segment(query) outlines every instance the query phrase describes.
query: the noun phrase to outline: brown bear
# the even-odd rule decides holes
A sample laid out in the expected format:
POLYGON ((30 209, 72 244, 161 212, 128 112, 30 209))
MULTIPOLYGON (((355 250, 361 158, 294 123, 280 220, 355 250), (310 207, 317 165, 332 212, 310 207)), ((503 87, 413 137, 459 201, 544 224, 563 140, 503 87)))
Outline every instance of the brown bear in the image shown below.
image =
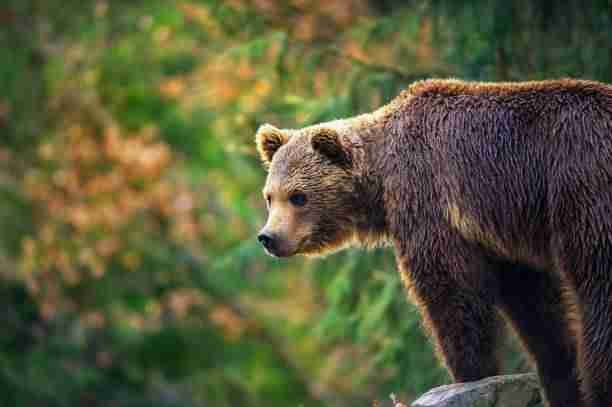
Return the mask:
POLYGON ((282 257, 298 254, 319 255, 355 243, 365 245, 392 244, 404 283, 419 308, 441 358, 455 381, 471 381, 499 373, 496 352, 505 319, 515 329, 535 363, 549 406, 612 406, 612 86, 592 81, 565 79, 550 81, 515 83, 473 83, 454 80, 425 80, 412 85, 389 104, 372 113, 293 130, 283 130, 263 124, 256 134, 257 149, 269 171, 264 191, 270 216, 258 239, 270 254, 282 257))

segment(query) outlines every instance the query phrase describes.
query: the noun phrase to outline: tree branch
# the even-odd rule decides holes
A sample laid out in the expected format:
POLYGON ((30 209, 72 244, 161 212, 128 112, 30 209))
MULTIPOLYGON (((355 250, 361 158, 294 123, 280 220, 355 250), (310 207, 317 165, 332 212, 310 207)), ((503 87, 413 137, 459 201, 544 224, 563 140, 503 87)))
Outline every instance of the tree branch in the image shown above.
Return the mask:
POLYGON ((374 63, 355 56, 335 46, 330 46, 325 49, 325 53, 332 54, 339 58, 345 59, 354 64, 373 71, 386 72, 390 73, 399 78, 409 83, 422 79, 433 77, 445 77, 449 76, 448 70, 444 69, 437 69, 429 71, 409 71, 394 65, 374 63))

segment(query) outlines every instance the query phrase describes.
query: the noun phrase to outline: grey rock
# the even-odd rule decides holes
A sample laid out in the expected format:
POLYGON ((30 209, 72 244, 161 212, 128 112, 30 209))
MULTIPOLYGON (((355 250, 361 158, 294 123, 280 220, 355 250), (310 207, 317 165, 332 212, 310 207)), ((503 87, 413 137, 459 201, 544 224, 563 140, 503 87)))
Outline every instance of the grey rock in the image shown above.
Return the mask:
POLYGON ((410 405, 413 407, 544 407, 541 397, 538 380, 536 374, 520 374, 516 375, 495 376, 474 382, 459 383, 442 386, 432 389, 410 405))

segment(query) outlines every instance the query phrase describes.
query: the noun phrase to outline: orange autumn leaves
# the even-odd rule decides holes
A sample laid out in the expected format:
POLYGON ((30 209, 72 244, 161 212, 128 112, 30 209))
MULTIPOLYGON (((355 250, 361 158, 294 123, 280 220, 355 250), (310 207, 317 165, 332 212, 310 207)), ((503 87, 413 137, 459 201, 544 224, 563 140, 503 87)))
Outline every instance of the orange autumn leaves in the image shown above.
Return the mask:
POLYGON ((127 271, 140 268, 143 251, 140 242, 156 235, 178 243, 196 241, 201 227, 196 210, 196 198, 191 190, 172 174, 176 164, 171 150, 157 135, 153 127, 144 128, 137 132, 129 133, 114 124, 94 125, 83 120, 71 123, 39 147, 37 153, 38 165, 27 170, 23 184, 24 193, 34 207, 33 233, 22 241, 21 273, 31 291, 40 297, 44 313, 49 316, 62 307, 71 305, 69 299, 63 295, 62 285, 76 285, 84 279, 102 277, 111 263, 118 264, 127 271))

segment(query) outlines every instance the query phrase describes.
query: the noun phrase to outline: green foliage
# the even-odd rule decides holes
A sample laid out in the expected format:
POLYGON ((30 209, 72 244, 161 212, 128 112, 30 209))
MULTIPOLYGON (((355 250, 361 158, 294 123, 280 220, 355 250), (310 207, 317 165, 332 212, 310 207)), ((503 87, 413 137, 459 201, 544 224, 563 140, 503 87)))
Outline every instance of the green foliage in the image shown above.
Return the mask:
MULTIPOLYGON (((265 209, 260 193, 265 175, 254 150, 253 135, 259 124, 269 122, 285 127, 302 126, 372 110, 388 101, 413 80, 431 76, 448 76, 484 80, 520 80, 569 76, 611 81, 612 14, 607 2, 566 2, 562 8, 549 2, 446 1, 231 1, 7 0, 0 5, 0 228, 0 320, 7 329, 0 341, 0 388, 8 405, 234 406, 368 405, 392 392, 409 398, 447 379, 421 329, 416 309, 407 301, 389 248, 368 252, 353 250, 316 261, 268 259, 253 238, 264 221, 265 209)), ((509 371, 525 369, 513 346, 507 351, 509 371)))

